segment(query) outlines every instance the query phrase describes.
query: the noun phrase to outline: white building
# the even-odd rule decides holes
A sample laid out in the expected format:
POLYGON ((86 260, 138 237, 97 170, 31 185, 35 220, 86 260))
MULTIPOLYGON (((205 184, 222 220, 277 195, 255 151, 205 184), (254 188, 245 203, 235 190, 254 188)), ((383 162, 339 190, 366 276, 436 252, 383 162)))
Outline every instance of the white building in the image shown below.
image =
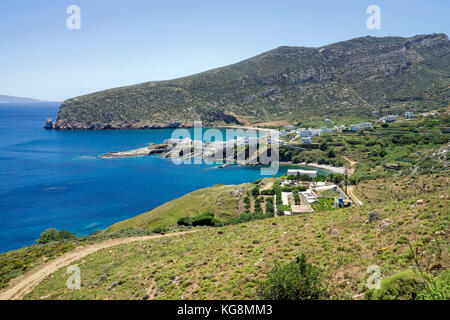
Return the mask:
POLYGON ((414 116, 413 112, 405 112, 405 117, 409 119, 414 118, 414 116))
POLYGON ((345 129, 345 125, 341 125, 339 126, 334 126, 332 129, 333 132, 341 132, 345 129))
POLYGON ((387 115, 387 116, 380 118, 379 121, 380 122, 388 123, 396 121, 399 116, 400 115, 387 115))
POLYGON ((321 126, 320 132, 323 133, 331 133, 333 130, 330 128, 323 126, 322 128, 321 126))
POLYGON ((349 128, 350 131, 355 131, 367 129, 373 128, 373 124, 368 122, 366 123, 361 123, 350 125, 349 128))
POLYGON ((316 170, 311 170, 293 169, 288 169, 287 174, 288 175, 306 175, 310 177, 311 178, 313 178, 317 177, 318 173, 318 171, 316 170))
POLYGON ((285 128, 286 130, 290 130, 294 129, 294 126, 292 125, 286 125, 285 128))
POLYGON ((311 144, 311 137, 303 137, 305 138, 301 138, 301 143, 304 144, 311 144))
POLYGON ((304 129, 300 129, 299 133, 301 138, 306 137, 311 137, 312 135, 310 130, 304 129))

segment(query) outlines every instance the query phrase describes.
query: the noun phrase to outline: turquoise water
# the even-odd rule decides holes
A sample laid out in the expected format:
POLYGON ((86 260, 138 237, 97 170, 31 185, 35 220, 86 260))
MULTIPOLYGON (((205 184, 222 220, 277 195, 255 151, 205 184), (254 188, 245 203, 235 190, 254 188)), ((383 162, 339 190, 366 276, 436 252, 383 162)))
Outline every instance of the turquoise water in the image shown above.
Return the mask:
MULTIPOLYGON (((52 227, 68 230, 78 235, 87 235, 97 230, 105 228, 118 221, 135 216, 191 191, 216 184, 236 184, 257 180, 260 176, 260 168, 235 166, 219 169, 214 165, 175 165, 172 161, 155 156, 123 159, 102 159, 97 156, 103 153, 133 149, 145 146, 150 142, 159 143, 171 137, 172 129, 113 131, 49 131, 42 128, 47 117, 55 118, 58 108, 56 104, 40 104, 36 105, 0 105, 0 253, 32 244, 46 228, 52 227)), ((285 174, 287 167, 281 167, 279 175, 285 174)))

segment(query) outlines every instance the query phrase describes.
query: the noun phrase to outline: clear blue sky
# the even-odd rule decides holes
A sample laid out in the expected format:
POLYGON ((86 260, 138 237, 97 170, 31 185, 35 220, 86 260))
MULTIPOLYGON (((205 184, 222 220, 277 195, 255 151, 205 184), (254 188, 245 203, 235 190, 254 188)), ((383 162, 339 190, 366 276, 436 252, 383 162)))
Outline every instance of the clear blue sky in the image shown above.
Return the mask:
POLYGON ((450 0, 409 1, 405 0, 311 0, 269 1, 259 0, 102 0, 0 0, 0 94, 21 96, 58 101, 99 90, 153 80, 165 80, 196 73, 237 62, 282 45, 301 46, 319 46, 360 36, 409 36, 428 33, 450 33, 450 0), (366 26, 366 8, 373 3, 381 8, 381 30, 369 30, 366 26), (66 29, 67 7, 76 3, 81 9, 81 30, 70 30, 66 29))

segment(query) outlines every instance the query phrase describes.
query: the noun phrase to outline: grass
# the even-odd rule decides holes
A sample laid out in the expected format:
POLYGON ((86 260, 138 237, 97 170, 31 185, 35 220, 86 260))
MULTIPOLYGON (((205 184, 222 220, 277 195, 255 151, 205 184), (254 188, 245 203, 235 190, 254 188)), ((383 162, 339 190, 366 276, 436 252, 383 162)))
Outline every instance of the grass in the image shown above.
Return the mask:
POLYGON ((427 175, 416 178, 381 179, 359 184, 357 192, 363 199, 365 206, 319 212, 307 215, 272 218, 218 228, 209 228, 194 234, 124 245, 100 251, 76 262, 81 269, 82 281, 82 290, 69 290, 65 288, 66 270, 62 269, 48 277, 25 298, 30 299, 257 299, 256 284, 263 279, 276 262, 288 263, 304 252, 308 260, 318 266, 326 278, 329 299, 346 299, 366 293, 367 267, 374 264, 380 266, 382 274, 386 277, 415 266, 408 244, 401 240, 405 236, 414 247, 420 248, 422 269, 432 273, 438 273, 449 264, 447 231, 450 227, 449 202, 448 196, 450 177, 438 175, 427 175), (375 210, 381 215, 378 221, 367 223, 367 214, 375 210), (113 289, 109 289, 114 280, 120 284, 113 289))
POLYGON ((200 189, 164 204, 150 211, 133 218, 116 223, 108 229, 114 231, 124 230, 132 228, 138 228, 153 229, 159 227, 168 228, 175 225, 178 219, 184 217, 188 217, 193 218, 204 212, 213 212, 216 218, 221 219, 228 219, 236 216, 238 212, 237 210, 240 199, 239 195, 234 192, 240 189, 247 191, 253 186, 250 184, 243 184, 241 185, 218 185, 208 188, 200 189))

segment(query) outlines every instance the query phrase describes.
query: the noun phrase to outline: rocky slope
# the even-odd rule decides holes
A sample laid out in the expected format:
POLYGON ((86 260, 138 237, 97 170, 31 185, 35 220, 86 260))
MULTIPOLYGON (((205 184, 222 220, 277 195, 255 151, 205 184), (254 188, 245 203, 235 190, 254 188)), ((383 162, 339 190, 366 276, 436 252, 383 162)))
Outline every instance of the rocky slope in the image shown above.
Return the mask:
POLYGON ((421 111, 448 105, 450 94, 450 42, 446 34, 429 34, 409 38, 393 37, 362 37, 317 48, 295 47, 281 47, 232 65, 191 76, 168 81, 151 82, 103 91, 67 100, 62 104, 56 121, 46 127, 58 129, 113 129, 189 127, 197 120, 202 120, 208 126, 228 124, 249 124, 257 122, 278 120, 301 121, 302 117, 332 115, 370 115, 375 110, 386 112, 410 110, 421 111))

